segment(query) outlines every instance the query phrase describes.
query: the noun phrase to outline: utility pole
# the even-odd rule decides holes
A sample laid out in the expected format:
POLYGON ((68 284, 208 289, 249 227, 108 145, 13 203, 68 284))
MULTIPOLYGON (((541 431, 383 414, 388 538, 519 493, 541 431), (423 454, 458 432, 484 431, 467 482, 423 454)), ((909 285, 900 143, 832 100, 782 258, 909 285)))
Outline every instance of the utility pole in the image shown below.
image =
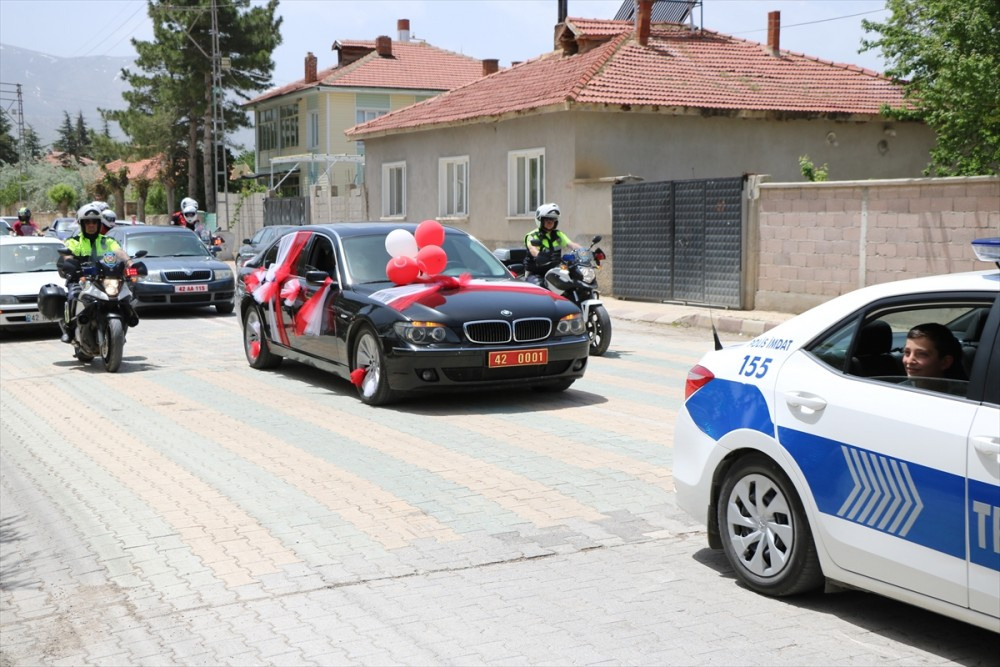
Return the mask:
POLYGON ((213 165, 215 177, 211 187, 215 188, 216 210, 216 224, 218 229, 222 229, 218 215, 220 207, 224 212, 223 219, 225 230, 229 229, 228 206, 228 173, 225 143, 224 112, 224 92, 222 86, 222 76, 224 71, 228 71, 230 67, 229 57, 223 57, 220 51, 217 9, 217 0, 212 0, 211 8, 212 36, 212 89, 213 109, 212 113, 213 165), (218 201, 218 183, 221 175, 223 194, 222 201, 218 201))
POLYGON ((18 200, 24 202, 24 181, 26 176, 28 159, 24 127, 23 98, 21 84, 14 84, 0 83, 0 112, 8 116, 12 122, 12 126, 16 129, 18 146, 18 158, 20 177, 18 183, 18 200))

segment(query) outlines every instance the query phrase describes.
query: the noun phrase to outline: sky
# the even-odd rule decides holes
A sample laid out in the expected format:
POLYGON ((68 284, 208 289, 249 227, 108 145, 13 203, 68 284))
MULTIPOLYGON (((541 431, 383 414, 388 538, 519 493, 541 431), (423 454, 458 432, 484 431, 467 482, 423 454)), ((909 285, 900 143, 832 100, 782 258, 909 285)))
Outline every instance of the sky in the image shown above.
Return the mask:
MULTIPOLYGON (((411 39, 421 39, 438 47, 480 59, 497 58, 502 68, 552 50, 558 0, 280 0, 282 44, 274 51, 275 69, 272 84, 282 85, 302 78, 306 52, 315 53, 320 70, 336 63, 331 47, 335 40, 370 40, 382 34, 397 38, 397 19, 410 19, 411 39)), ((858 53, 860 41, 866 34, 860 24, 863 19, 882 21, 888 16, 884 0, 702 0, 702 7, 694 9, 694 24, 740 38, 767 42, 767 12, 781 11, 781 48, 832 61, 853 64, 882 72, 886 68, 877 52, 858 53)), ((63 57, 103 56, 135 57, 130 39, 151 40, 152 30, 145 0, 0 0, 0 43, 63 57)), ((613 18, 623 0, 567 0, 569 17, 613 18)))

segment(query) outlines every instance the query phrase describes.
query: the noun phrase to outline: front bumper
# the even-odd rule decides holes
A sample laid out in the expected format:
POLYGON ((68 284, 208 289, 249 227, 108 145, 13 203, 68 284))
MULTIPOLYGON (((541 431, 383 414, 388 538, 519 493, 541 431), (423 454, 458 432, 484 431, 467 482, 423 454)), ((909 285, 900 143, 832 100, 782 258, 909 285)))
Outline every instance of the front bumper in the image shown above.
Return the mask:
POLYGON ((141 281, 132 285, 133 305, 138 308, 209 306, 220 304, 234 303, 236 286, 233 278, 195 283, 154 283, 141 281), (204 291, 182 291, 193 289, 202 289, 204 291))
POLYGON ((497 347, 394 347, 386 351, 386 363, 390 388, 399 392, 462 390, 482 388, 501 388, 511 386, 538 386, 582 378, 586 369, 589 351, 589 340, 584 336, 574 336, 533 345, 521 344, 497 347), (499 350, 520 351, 541 348, 549 350, 547 364, 524 365, 489 369, 487 360, 489 352, 499 350))

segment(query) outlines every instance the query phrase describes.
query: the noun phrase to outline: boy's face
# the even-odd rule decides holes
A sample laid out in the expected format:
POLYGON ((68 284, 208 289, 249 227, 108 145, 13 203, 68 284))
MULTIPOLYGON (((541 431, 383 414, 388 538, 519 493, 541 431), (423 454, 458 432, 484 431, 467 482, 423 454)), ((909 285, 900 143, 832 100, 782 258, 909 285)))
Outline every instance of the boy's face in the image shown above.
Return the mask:
POLYGON ((917 338, 907 338, 903 352, 903 364, 908 376, 913 377, 928 377, 939 378, 944 377, 954 360, 950 355, 941 356, 936 349, 931 339, 925 335, 917 338))

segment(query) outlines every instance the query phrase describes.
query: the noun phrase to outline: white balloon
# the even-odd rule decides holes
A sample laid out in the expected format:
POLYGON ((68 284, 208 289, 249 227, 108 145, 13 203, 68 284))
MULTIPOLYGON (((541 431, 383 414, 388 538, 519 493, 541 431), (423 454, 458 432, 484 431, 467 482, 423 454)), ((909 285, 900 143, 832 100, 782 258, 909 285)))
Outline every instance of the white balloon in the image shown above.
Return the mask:
POLYGON ((418 251, 418 247, 415 238, 411 232, 403 229, 395 229, 386 236, 385 243, 386 250, 394 258, 403 256, 415 258, 418 251))

